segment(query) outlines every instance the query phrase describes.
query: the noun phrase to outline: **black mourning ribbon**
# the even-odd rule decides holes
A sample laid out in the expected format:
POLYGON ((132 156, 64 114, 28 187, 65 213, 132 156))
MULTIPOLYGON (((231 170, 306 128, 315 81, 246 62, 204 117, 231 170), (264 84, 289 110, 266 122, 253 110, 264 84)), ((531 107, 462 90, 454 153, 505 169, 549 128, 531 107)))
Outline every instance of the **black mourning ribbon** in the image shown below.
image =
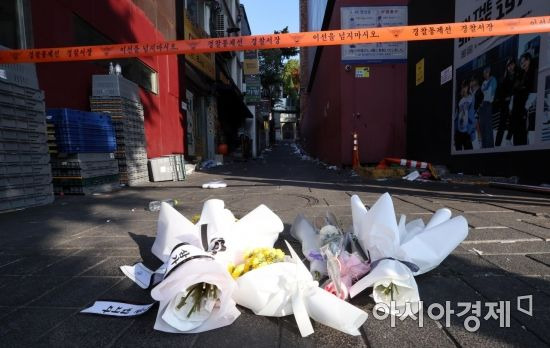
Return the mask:
MULTIPOLYGON (((164 277, 166 279, 170 273, 171 273, 182 265, 194 259, 205 258, 209 259, 213 259, 213 257, 212 256, 204 255, 196 255, 194 256, 185 258, 185 257, 180 258, 182 259, 175 259, 176 260, 171 263, 178 263, 166 273, 164 277)), ((174 247, 170 256, 170 260, 175 260, 172 257, 172 255, 177 248, 183 245, 189 245, 189 243, 185 243, 185 242, 179 244, 174 247)))
POLYGON ((396 259, 392 257, 385 257, 372 262, 371 265, 371 269, 374 269, 381 261, 386 260, 394 260, 399 262, 405 265, 406 266, 414 273, 418 272, 420 268, 415 264, 411 262, 400 260, 396 259))
MULTIPOLYGON (((421 269, 414 263, 410 262, 396 259, 392 257, 387 257, 376 260, 370 263, 371 269, 374 269, 381 261, 386 260, 394 260, 400 262, 406 266, 414 273, 418 272, 421 269)), ((361 246, 355 234, 351 234, 351 240, 353 245, 353 249, 355 249, 364 260, 371 261, 370 254, 368 250, 365 252, 361 246)))

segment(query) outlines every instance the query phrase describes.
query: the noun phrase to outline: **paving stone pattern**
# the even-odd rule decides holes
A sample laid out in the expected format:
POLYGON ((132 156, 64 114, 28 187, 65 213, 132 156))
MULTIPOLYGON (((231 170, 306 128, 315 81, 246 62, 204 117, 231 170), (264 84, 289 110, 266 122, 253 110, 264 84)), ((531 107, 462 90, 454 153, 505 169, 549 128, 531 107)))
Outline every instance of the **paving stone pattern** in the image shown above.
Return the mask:
POLYGON ((548 197, 478 186, 441 183, 405 182, 401 180, 370 181, 351 175, 350 170, 329 170, 319 163, 301 160, 286 143, 281 143, 255 161, 230 163, 204 172, 196 172, 184 182, 150 183, 102 195, 58 198, 52 205, 0 214, 0 341, 2 347, 55 346, 102 347, 144 346, 229 347, 296 347, 475 346, 550 346, 550 317, 547 311, 550 301, 550 203, 548 197), (406 214, 409 220, 420 218, 427 221, 432 213, 442 207, 449 207, 453 212, 467 217, 470 227, 469 237, 437 269, 416 278, 424 303, 423 324, 412 318, 377 319, 371 312, 374 304, 367 291, 350 301, 370 314, 361 330, 362 336, 353 337, 316 323, 313 336, 301 338, 293 317, 276 318, 258 317, 246 309, 233 325, 213 331, 191 335, 175 335, 153 331, 156 307, 141 317, 128 319, 83 315, 78 312, 99 298, 149 304, 150 295, 122 275, 118 266, 143 261, 152 268, 160 265, 150 251, 156 232, 157 213, 144 210, 149 201, 172 198, 182 203, 176 208, 188 217, 200 213, 204 200, 220 197, 238 218, 262 203, 274 210, 285 223, 285 230, 277 244, 283 246, 283 238, 299 249, 299 245, 289 234, 290 226, 298 212, 309 218, 321 217, 327 210, 335 213, 344 225, 351 223, 350 197, 357 193, 369 208, 384 191, 392 193, 397 215, 406 214), (501 328, 497 319, 484 319, 487 313, 486 303, 511 300, 510 327, 501 328), (468 331, 464 324, 471 311, 459 317, 458 302, 481 302, 480 328, 475 332, 468 331), (428 314, 429 306, 436 303, 444 305, 448 300, 455 314, 434 321, 428 314), (533 314, 529 315, 517 310, 517 296, 533 297, 533 314), (206 181, 224 179, 228 185, 227 189, 207 190, 199 188, 206 181))

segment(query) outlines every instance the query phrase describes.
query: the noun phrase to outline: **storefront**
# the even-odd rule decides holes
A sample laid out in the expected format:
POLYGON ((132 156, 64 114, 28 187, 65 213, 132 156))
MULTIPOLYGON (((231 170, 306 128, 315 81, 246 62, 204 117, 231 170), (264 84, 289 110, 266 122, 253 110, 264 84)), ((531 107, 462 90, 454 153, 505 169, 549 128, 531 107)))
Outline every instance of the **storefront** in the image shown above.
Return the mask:
MULTIPOLYGON (((195 55, 186 55, 186 117, 187 133, 186 154, 191 158, 211 159, 214 158, 215 150, 216 125, 218 117, 218 109, 213 86, 216 77, 215 54, 197 54, 195 55)), ((184 30, 186 39, 195 39, 208 37, 206 31, 200 28, 193 19, 193 14, 184 13, 184 30)))

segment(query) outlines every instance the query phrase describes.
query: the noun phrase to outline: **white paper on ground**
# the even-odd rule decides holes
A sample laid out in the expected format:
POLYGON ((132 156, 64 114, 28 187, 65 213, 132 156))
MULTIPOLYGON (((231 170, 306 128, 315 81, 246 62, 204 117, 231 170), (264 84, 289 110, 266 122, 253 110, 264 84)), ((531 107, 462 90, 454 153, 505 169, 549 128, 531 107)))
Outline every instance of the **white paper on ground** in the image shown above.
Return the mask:
POLYGON ((314 332, 309 317, 320 323, 351 335, 360 335, 358 329, 366 320, 368 316, 365 312, 318 287, 318 283, 314 281, 311 275, 292 248, 287 244, 292 256, 292 262, 283 262, 271 264, 247 273, 237 279, 238 288, 233 295, 238 304, 248 308, 259 315, 279 317, 294 314, 302 336, 307 336, 314 332))
POLYGON ((212 181, 202 185, 202 188, 205 189, 212 189, 223 188, 227 187, 227 184, 225 182, 221 181, 212 181))
POLYGON ((154 304, 139 305, 120 302, 108 301, 96 301, 92 306, 85 309, 80 312, 81 313, 97 314, 110 316, 125 317, 135 316, 143 314, 149 310, 154 304))
POLYGON ((140 262, 136 264, 131 266, 129 265, 120 266, 121 271, 129 278, 135 282, 139 286, 144 289, 148 288, 150 284, 152 275, 155 273, 140 262))
POLYGON ((413 181, 420 177, 420 175, 418 171, 414 171, 403 177, 403 179, 410 181, 413 181))

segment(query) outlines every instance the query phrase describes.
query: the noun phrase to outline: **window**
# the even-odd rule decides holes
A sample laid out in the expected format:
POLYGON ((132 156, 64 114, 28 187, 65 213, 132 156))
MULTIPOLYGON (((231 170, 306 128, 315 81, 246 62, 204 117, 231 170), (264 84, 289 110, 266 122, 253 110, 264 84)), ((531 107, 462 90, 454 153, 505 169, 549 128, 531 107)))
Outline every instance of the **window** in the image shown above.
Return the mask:
POLYGON ((115 61, 121 65, 122 71, 122 75, 129 80, 134 82, 146 90, 156 94, 158 94, 158 73, 145 64, 139 59, 124 59, 115 61))
POLYGON ((0 3, 0 45, 14 49, 23 49, 32 47, 31 32, 30 7, 28 0, 2 0, 0 3))
POLYGON ((210 25, 211 11, 205 0, 185 0, 187 14, 190 20, 198 27, 206 31, 210 36, 210 25))
MULTIPOLYGON (((108 72, 109 62, 118 63, 122 69, 122 75, 129 80, 137 84, 141 87, 150 92, 158 94, 158 73, 140 60, 136 58, 128 59, 99 60, 94 63, 101 66, 108 72)), ((87 45, 96 45, 113 44, 113 41, 105 36, 83 19, 75 15, 74 17, 75 37, 74 46, 87 45)))
POLYGON ((91 46, 96 45, 103 45, 114 44, 114 42, 105 36, 97 30, 87 22, 79 16, 75 15, 74 17, 75 39, 74 46, 83 45, 87 45, 91 46))

